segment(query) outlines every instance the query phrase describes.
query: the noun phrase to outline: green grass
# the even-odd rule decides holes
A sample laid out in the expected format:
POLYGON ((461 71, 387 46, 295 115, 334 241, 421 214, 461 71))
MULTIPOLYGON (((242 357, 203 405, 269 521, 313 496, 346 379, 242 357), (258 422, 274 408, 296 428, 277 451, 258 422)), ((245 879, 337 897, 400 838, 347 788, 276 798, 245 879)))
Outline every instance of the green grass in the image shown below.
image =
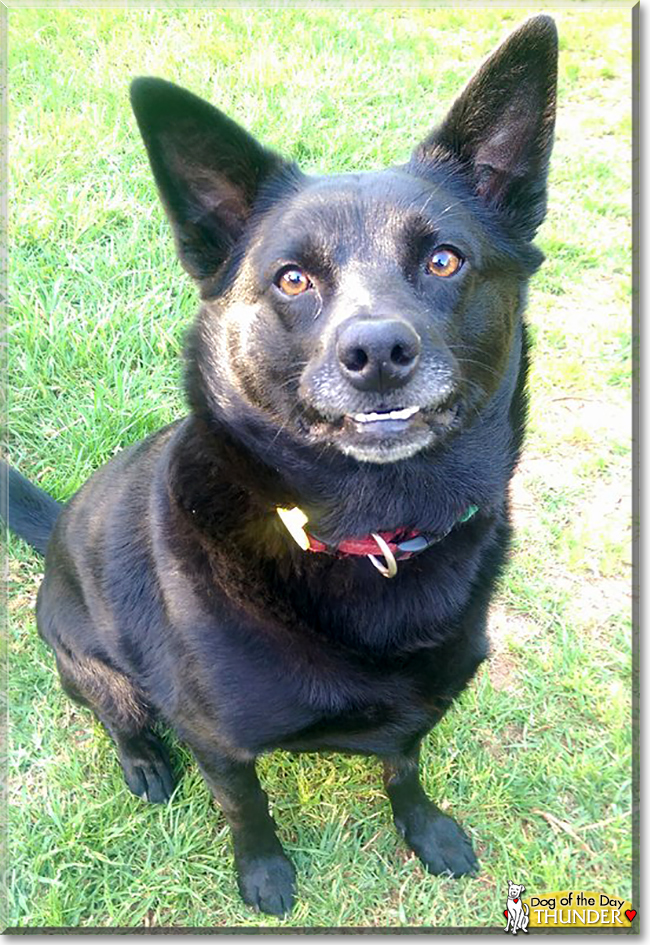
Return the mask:
MULTIPOLYGON (((10 700, 8 926, 47 926, 496 926, 500 920, 506 879, 524 882, 530 895, 581 887, 631 899, 630 540, 630 64, 629 11, 557 8, 561 45, 559 117, 548 216, 538 239, 548 258, 531 289, 528 315, 533 341, 530 435, 513 493, 519 539, 493 615, 494 658, 424 746, 424 780, 428 791, 469 828, 483 865, 479 878, 455 881, 427 876, 393 831, 376 762, 356 758, 272 755, 259 764, 283 841, 298 869, 298 903, 288 919, 254 915, 238 898, 227 831, 188 753, 177 748, 182 777, 171 805, 151 808, 128 794, 111 743, 90 716, 64 699, 56 681, 52 657, 36 636, 32 609, 42 561, 16 539, 9 539, 10 700), (569 823, 580 838, 552 829, 543 812, 569 823)), ((11 183, 9 457, 60 500, 69 497, 110 455, 183 413, 180 351, 197 299, 178 263, 128 103, 128 82, 135 74, 157 74, 185 85, 219 105, 276 149, 296 155, 306 167, 337 171, 401 160, 437 120, 481 59, 528 11, 448 8, 215 11, 10 10, 9 46, 11 183)))

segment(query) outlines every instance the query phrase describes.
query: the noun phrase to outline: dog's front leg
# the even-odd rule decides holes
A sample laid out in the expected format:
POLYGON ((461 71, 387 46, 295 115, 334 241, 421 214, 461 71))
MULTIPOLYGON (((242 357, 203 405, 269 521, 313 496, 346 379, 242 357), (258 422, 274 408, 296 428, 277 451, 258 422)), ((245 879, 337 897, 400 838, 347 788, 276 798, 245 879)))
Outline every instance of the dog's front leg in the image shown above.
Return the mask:
POLYGON ((240 892, 245 902, 267 913, 281 915, 289 911, 293 905, 295 870, 276 836, 274 823, 268 811, 267 797, 260 785, 255 769, 255 761, 240 762, 216 751, 208 752, 194 748, 194 753, 211 792, 222 808, 231 829, 235 861, 240 892))
POLYGON ((392 808, 396 828, 430 873, 437 874, 448 872, 457 877, 474 871, 479 867, 469 839, 453 819, 445 815, 425 794, 419 779, 419 745, 411 752, 384 758, 384 782, 392 808))

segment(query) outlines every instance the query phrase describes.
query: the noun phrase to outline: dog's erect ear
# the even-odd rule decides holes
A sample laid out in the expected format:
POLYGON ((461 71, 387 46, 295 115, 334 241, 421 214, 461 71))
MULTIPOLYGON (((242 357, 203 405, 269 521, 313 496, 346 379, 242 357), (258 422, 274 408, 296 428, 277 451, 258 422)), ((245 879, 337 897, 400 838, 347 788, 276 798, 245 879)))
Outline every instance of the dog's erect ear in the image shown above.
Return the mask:
POLYGON ((223 262, 240 234, 261 183, 285 164, 281 158, 264 148, 246 131, 211 105, 189 92, 161 79, 144 77, 134 80, 131 86, 131 101, 163 203, 172 224, 180 260, 192 276, 201 279, 213 274, 223 262))
POLYGON ((446 118, 415 151, 413 157, 417 164, 453 158, 460 162, 470 173, 475 191, 490 204, 502 209, 517 233, 531 240, 545 215, 547 169, 553 142, 556 96, 558 40, 554 21, 546 15, 538 15, 524 22, 490 57, 469 82, 452 107, 446 118))

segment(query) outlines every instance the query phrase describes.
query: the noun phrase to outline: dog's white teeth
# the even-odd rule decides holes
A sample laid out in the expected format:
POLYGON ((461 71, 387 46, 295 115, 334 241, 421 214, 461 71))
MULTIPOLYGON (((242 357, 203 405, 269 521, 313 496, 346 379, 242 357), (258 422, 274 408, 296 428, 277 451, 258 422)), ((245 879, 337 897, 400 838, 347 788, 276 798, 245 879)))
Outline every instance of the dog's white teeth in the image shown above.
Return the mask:
POLYGON ((404 420, 408 419, 418 412, 420 408, 416 406, 396 410, 381 412, 360 413, 353 415, 353 419, 357 422, 363 423, 367 423, 386 420, 404 420))

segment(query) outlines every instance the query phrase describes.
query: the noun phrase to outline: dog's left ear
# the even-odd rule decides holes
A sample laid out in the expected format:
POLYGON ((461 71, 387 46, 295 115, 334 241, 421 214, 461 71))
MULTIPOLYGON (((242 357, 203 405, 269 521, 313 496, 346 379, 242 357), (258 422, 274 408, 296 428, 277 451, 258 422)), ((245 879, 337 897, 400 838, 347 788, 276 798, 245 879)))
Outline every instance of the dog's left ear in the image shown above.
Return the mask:
POLYGON ((558 38, 554 21, 546 15, 538 15, 524 22, 488 59, 470 81, 453 105, 447 117, 414 152, 413 160, 418 164, 451 159, 460 162, 468 171, 475 191, 489 204, 501 209, 516 232, 531 240, 546 213, 546 180, 554 133, 557 77, 558 38))

